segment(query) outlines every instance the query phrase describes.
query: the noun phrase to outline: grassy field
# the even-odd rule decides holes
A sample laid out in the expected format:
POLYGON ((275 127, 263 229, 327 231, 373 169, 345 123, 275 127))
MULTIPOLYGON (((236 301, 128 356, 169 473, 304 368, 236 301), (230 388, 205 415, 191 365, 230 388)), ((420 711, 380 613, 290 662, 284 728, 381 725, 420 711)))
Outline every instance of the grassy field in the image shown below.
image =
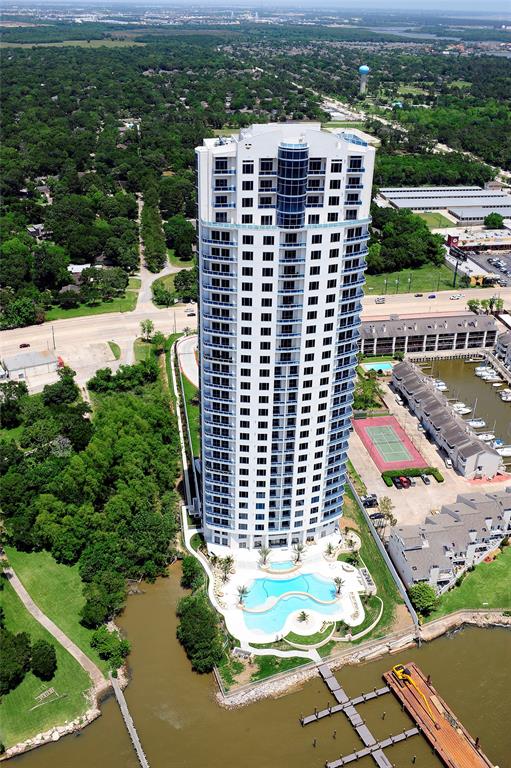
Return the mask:
POLYGON ((297 657, 284 658, 273 656, 256 656, 255 660, 258 670, 254 672, 251 678, 252 681, 261 680, 274 675, 280 672, 286 671, 308 663, 308 659, 297 657))
POLYGON ((439 228, 452 227, 456 225, 451 221, 441 214, 437 212, 424 212, 416 214, 425 221, 431 229, 439 228))
POLYGON ((38 607, 77 645, 106 673, 109 667, 90 646, 90 641, 93 631, 82 626, 79 622, 81 609, 85 602, 82 590, 82 584, 77 565, 69 566, 58 564, 48 552, 40 552, 24 553, 6 546, 6 554, 9 562, 38 607))
POLYGON ((62 319, 116 312, 129 312, 134 310, 136 306, 140 281, 138 278, 130 278, 130 284, 124 296, 107 301, 103 301, 93 305, 84 304, 74 308, 66 309, 58 307, 54 307, 49 310, 45 311, 45 321, 53 321, 62 319))
MULTIPOLYGON (((292 632, 285 636, 284 640, 304 646, 317 644, 328 637, 332 630, 332 623, 330 623, 322 630, 310 635, 302 635, 292 632)), ((304 628, 307 626, 304 622, 304 628)))
POLYGON ((443 265, 439 267, 433 266, 426 266, 413 270, 408 269, 397 272, 378 275, 366 275, 365 293, 371 295, 390 295, 398 293, 433 292, 453 289, 453 273, 447 266, 443 265), (388 283, 385 290, 385 279, 388 283))
POLYGON ((121 354, 121 350, 119 345, 113 341, 109 341, 108 344, 116 360, 120 359, 121 354))
POLYGON ((88 707, 86 695, 92 684, 87 674, 82 668, 29 613, 22 604, 10 584, 6 583, 0 594, 0 605, 4 608, 6 628, 16 633, 27 632, 33 641, 42 639, 54 644, 57 657, 57 670, 53 679, 47 682, 42 681, 29 672, 19 686, 0 699, 0 739, 6 749, 28 738, 74 719, 84 713, 88 707), (50 695, 40 705, 35 697, 51 688, 56 692, 50 695))
POLYGON ((185 402, 189 423, 192 446, 193 455, 197 457, 200 456, 200 411, 199 406, 191 402, 198 394, 198 389, 184 376, 182 376, 183 387, 185 402))
POLYGON ((134 343, 134 352, 135 362, 141 362, 150 358, 153 353, 153 349, 152 344, 141 339, 136 339, 134 343))
POLYGON ((491 608, 498 608, 511 609, 511 546, 508 546, 493 562, 487 563, 483 562, 476 566, 475 570, 467 574, 460 586, 453 589, 441 597, 437 609, 428 617, 428 621, 461 609, 491 608))
POLYGON ((420 87, 411 85, 400 85, 397 91, 399 95, 424 95, 428 93, 426 90, 420 87))
POLYGON ((122 47, 145 46, 144 42, 137 42, 130 40, 121 40, 99 39, 97 40, 73 40, 56 42, 40 43, 18 43, 0 42, 0 48, 21 48, 44 47, 68 47, 95 48, 104 47, 117 48, 122 47))
POLYGON ((365 122, 347 121, 329 121, 331 122, 324 123, 322 127, 326 129, 345 128, 354 128, 362 130, 365 130, 365 122))

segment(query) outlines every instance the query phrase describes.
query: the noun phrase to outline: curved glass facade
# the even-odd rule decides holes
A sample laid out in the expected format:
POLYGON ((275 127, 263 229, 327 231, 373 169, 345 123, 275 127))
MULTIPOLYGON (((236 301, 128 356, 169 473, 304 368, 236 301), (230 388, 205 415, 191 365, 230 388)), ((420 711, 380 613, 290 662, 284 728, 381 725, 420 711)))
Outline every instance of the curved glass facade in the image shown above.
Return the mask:
POLYGON ((283 228, 291 229, 302 227, 305 222, 305 210, 309 152, 307 145, 300 144, 296 145, 284 145, 278 147, 277 194, 277 225, 283 228))

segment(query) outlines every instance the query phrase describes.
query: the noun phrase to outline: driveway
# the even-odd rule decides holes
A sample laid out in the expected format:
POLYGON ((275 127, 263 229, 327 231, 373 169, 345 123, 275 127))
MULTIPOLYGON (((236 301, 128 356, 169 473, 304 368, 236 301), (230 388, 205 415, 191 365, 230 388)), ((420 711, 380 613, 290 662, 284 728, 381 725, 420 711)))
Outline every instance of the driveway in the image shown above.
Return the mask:
POLYGON ((187 336, 180 340, 177 345, 177 351, 180 367, 183 374, 194 386, 199 387, 199 372, 196 354, 197 350, 198 338, 196 334, 191 336, 187 336))

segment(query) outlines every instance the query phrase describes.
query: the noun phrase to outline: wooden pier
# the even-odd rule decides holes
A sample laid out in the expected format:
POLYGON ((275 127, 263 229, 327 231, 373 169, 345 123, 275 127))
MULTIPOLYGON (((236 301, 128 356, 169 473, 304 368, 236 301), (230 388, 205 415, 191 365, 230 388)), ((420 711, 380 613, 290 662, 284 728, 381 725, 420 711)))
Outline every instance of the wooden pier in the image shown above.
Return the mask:
POLYGON ((429 680, 413 662, 405 665, 398 665, 382 677, 427 739, 438 756, 448 768, 493 768, 493 765, 480 749, 478 742, 473 739, 434 688, 429 680))
POLYGON ((132 718, 129 712, 128 706, 122 690, 117 679, 110 676, 110 678, 115 695, 125 724, 132 742, 133 747, 136 753, 141 768, 149 768, 149 763, 145 755, 132 718))

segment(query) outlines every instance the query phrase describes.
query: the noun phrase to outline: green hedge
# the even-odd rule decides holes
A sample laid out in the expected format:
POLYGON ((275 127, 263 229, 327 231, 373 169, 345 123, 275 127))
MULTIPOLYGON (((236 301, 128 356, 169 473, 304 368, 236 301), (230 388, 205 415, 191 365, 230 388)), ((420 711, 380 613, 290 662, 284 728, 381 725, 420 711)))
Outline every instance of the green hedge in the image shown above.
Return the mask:
POLYGON ((444 482, 444 478, 440 471, 435 467, 427 467, 423 468, 412 468, 397 470, 387 470, 382 473, 382 478, 388 488, 393 485, 392 478, 404 476, 405 477, 418 477, 423 474, 430 475, 434 477, 438 483, 444 482))

